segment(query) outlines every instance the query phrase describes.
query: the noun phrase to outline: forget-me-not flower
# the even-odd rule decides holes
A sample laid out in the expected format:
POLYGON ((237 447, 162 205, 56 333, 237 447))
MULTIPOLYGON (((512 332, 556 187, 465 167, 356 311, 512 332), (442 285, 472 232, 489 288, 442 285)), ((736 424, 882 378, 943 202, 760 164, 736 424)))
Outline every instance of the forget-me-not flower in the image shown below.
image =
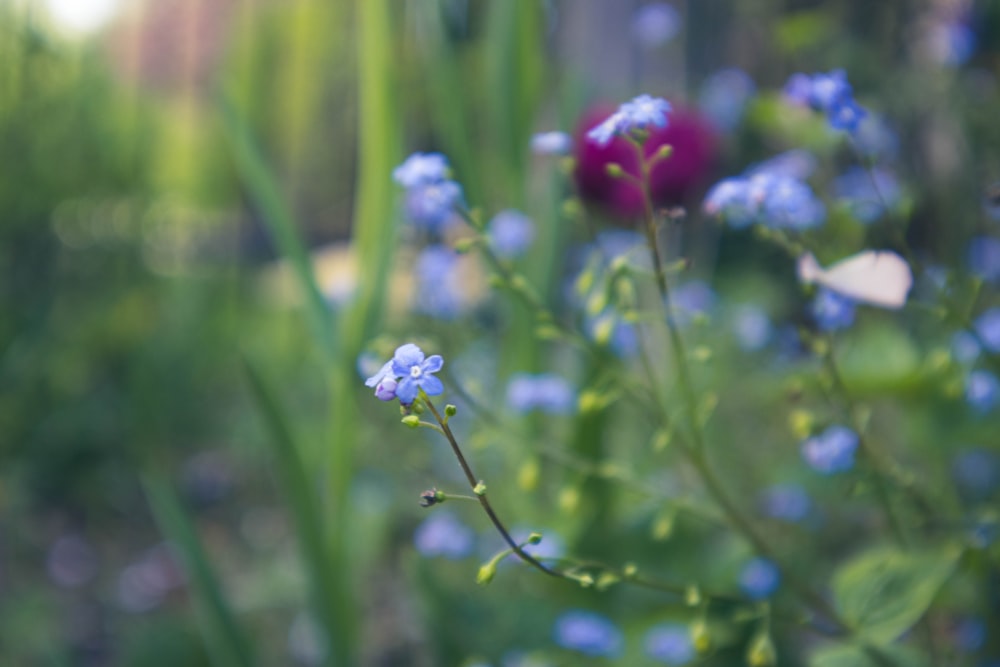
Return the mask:
POLYGON ((407 190, 405 204, 408 217, 415 224, 433 231, 439 231, 455 218, 454 208, 461 203, 463 197, 461 188, 456 182, 449 180, 418 185, 407 190))
POLYGON ((414 534, 414 545, 421 554, 428 557, 433 557, 437 556, 455 560, 463 558, 472 554, 475 546, 475 532, 463 523, 453 514, 446 509, 437 510, 418 526, 414 534))
POLYGON ((742 568, 739 577, 740 588, 746 596, 756 601, 770 597, 777 589, 781 578, 779 569, 773 562, 767 559, 758 557, 751 560, 742 568))
POLYGON ((825 288, 821 288, 812 303, 811 310, 812 315, 819 329, 826 332, 847 328, 853 323, 855 316, 855 303, 852 299, 825 288))
POLYGON ((743 70, 732 68, 718 71, 711 75, 701 87, 698 100, 698 106, 720 129, 728 131, 734 129, 743 117, 746 106, 756 91, 755 83, 743 70))
POLYGON ((670 41, 680 31, 681 21, 678 11, 671 5, 665 2, 654 2, 641 6, 635 13, 632 24, 632 33, 642 45, 648 48, 655 48, 663 45, 670 41))
POLYGON ((534 238, 535 231, 533 222, 524 214, 515 210, 507 210, 499 213, 488 223, 487 234, 492 248, 497 256, 503 259, 513 259, 521 256, 529 249, 534 238))
POLYGON ((399 378, 395 393, 403 404, 412 403, 421 388, 428 395, 440 395, 443 391, 443 383, 433 375, 443 367, 443 358, 439 355, 434 355, 425 358, 423 351, 414 344, 410 343, 399 347, 396 351, 392 360, 392 371, 399 378))
POLYGON ((538 133, 532 136, 530 144, 532 151, 537 154, 544 155, 564 155, 568 153, 572 147, 572 139, 569 134, 559 131, 549 131, 551 132, 538 133))
POLYGON ((602 146, 607 145, 614 136, 628 134, 634 130, 645 129, 651 126, 664 127, 668 124, 668 115, 671 109, 670 103, 661 98, 654 98, 649 95, 641 95, 621 105, 617 111, 596 127, 589 131, 587 135, 588 139, 602 146))
POLYGON ((969 373, 965 387, 965 398, 969 405, 978 412, 982 413, 989 412, 1000 403, 1000 382, 992 373, 982 370, 977 370, 969 373))
POLYGON ((808 516, 812 504, 809 495, 801 485, 795 484, 778 484, 765 489, 760 495, 760 502, 763 513, 772 518, 795 523, 804 519, 808 516))
POLYGON ((561 615, 557 620, 553 632, 555 642, 562 647, 595 657, 615 657, 622 651, 623 637, 621 631, 606 617, 596 613, 582 610, 572 610, 561 615))
POLYGON ((785 98, 795 104, 807 106, 826 115, 832 128, 852 132, 856 131, 861 121, 868 113, 854 101, 852 89, 843 70, 839 69, 826 73, 817 73, 810 76, 800 73, 791 76, 784 89, 785 98))
POLYGON ((853 467, 855 454, 859 443, 858 435, 850 429, 841 425, 833 425, 820 434, 809 438, 802 443, 801 450, 802 456, 806 463, 815 471, 827 475, 847 471, 853 467))
POLYGON ((650 628, 645 634, 643 645, 646 654, 655 661, 665 664, 675 666, 684 665, 692 661, 696 656, 696 651, 688 628, 683 625, 672 623, 664 623, 650 628))
POLYGON ((409 189, 440 182, 447 180, 449 169, 449 165, 445 156, 439 153, 418 153, 411 154, 400 166, 394 168, 393 175, 394 180, 405 188, 409 189))
POLYGON ((876 168, 870 172, 862 167, 853 167, 834 180, 833 187, 834 195, 849 208, 856 219, 865 224, 873 222, 883 215, 887 207, 892 208, 898 204, 901 194, 899 183, 894 175, 889 170, 876 168))
POLYGON ((975 329, 987 350, 994 353, 1000 353, 1000 307, 994 307, 983 312, 974 322, 975 329))
POLYGON ((575 392, 569 382, 562 377, 552 374, 536 374, 520 373, 511 376, 507 389, 507 402, 511 409, 520 414, 536 410, 553 414, 566 414, 572 411, 575 405, 575 392))

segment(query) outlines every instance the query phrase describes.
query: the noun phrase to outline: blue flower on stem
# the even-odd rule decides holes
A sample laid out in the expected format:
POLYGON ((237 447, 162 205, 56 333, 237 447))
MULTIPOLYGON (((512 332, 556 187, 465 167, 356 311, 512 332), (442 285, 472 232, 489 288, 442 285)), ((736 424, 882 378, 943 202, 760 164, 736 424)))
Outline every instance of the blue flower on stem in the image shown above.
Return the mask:
POLYGON ((492 247, 497 256, 503 259, 514 259, 521 256, 529 249, 534 238, 534 226, 530 218, 516 210, 507 210, 499 213, 490 221, 487 231, 492 247))
POLYGON ((754 600, 762 600, 768 598, 777 590, 781 577, 779 570, 773 562, 767 559, 758 557, 751 560, 742 568, 739 577, 739 585, 744 594, 754 600))
POLYGON ((853 323, 855 315, 855 302, 849 298, 841 295, 831 290, 823 288, 817 294, 811 308, 812 315, 819 329, 826 332, 847 328, 853 323))
POLYGON ((449 165, 445 156, 439 153, 418 153, 413 154, 393 171, 393 177, 396 182, 408 189, 441 182, 446 180, 449 172, 449 165))
POLYGON ((621 105, 617 111, 596 127, 589 131, 587 138, 601 146, 607 145, 615 135, 625 135, 637 129, 645 129, 650 126, 665 127, 668 122, 667 116, 671 109, 670 103, 661 98, 654 98, 648 95, 641 95, 621 105))
POLYGON ((817 472, 827 475, 847 471, 853 467, 855 453, 859 443, 858 435, 849 428, 839 425, 834 425, 825 430, 822 434, 809 438, 802 443, 801 449, 802 457, 811 468, 817 472))
POLYGON ((417 225, 433 231, 438 231, 454 219, 454 208, 461 203, 463 197, 461 188, 456 182, 449 180, 437 182, 421 184, 408 189, 406 200, 406 210, 411 221, 417 225))
POLYGON ((554 631, 555 642, 564 648, 574 650, 589 656, 614 657, 621 652, 623 640, 620 630, 608 619, 600 614, 579 610, 573 610, 565 613, 557 619, 554 631))
POLYGON ((666 623, 655 626, 647 631, 644 640, 644 649, 646 654, 654 660, 669 665, 683 665, 692 661, 697 655, 688 628, 682 625, 673 623, 666 623))
POLYGON ((406 404, 412 403, 421 388, 428 395, 440 395, 443 391, 443 385, 440 380, 432 375, 443 367, 443 358, 439 355, 433 355, 426 358, 422 350, 417 346, 411 343, 398 347, 392 360, 392 371, 399 379, 395 392, 401 403, 406 404))
POLYGON ((854 101, 852 89, 843 70, 839 69, 826 73, 818 73, 811 76, 799 73, 790 77, 784 88, 785 97, 794 104, 810 107, 815 110, 826 114, 832 128, 853 133, 857 129, 860 122, 868 113, 854 101))
POLYGON ((375 395, 379 400, 386 401, 390 401, 397 397, 395 393, 397 387, 397 383, 395 374, 392 368, 394 361, 390 360, 383 365, 377 372, 366 380, 365 384, 366 386, 375 388, 375 395))

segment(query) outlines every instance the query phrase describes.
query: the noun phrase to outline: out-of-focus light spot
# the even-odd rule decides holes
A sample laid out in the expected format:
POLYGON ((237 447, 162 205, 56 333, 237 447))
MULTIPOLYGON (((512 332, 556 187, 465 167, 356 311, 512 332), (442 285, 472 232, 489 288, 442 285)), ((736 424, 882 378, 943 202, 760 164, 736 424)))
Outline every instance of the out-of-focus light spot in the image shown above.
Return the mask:
POLYGON ((117 15, 121 8, 122 0, 45 0, 45 6, 52 19, 60 28, 70 32, 83 34, 95 32, 106 25, 117 15))

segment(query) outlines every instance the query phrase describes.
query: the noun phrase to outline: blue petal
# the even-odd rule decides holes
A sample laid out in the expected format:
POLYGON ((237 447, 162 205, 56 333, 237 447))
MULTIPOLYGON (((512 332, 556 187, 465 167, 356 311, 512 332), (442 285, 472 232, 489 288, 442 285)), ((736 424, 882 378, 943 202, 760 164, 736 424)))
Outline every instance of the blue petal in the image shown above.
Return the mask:
POLYGON ((398 375, 408 375, 413 366, 421 364, 424 360, 424 354, 420 348, 414 344, 408 343, 397 348, 392 361, 393 365, 393 371, 398 375))
MULTIPOLYGON (((421 388, 429 395, 438 395, 443 393, 444 388, 442 382, 436 377, 429 375, 425 375, 420 382, 421 388)), ((397 389, 397 395, 400 393, 397 389)))
POLYGON ((433 355, 427 358, 425 362, 421 366, 422 371, 425 373, 434 373, 439 371, 443 365, 443 358, 439 355, 433 355))
POLYGON ((394 378, 395 376, 393 372, 393 362, 391 359, 381 367, 379 371, 365 381, 365 385, 369 387, 374 387, 384 379, 387 378, 394 378))
POLYGON ((408 404, 413 402, 417 395, 417 386, 411 377, 406 376, 398 383, 396 390, 396 397, 404 404, 408 404))

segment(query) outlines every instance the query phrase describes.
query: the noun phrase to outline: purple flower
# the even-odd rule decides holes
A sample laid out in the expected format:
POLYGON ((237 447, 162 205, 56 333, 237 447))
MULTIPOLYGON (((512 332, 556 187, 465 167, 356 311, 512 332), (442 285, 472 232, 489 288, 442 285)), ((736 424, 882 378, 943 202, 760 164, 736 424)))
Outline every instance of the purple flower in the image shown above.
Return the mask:
POLYGON ((744 594, 754 600, 762 600, 771 596, 777 589, 780 583, 781 576, 778 567, 771 561, 764 558, 754 558, 743 567, 739 576, 739 585, 744 594))
POLYGON ((515 412, 522 414, 535 410, 555 414, 566 414, 572 411, 575 405, 575 393, 571 385, 563 378, 553 374, 543 374, 533 375, 525 373, 520 373, 511 376, 507 389, 507 403, 515 412))
POLYGON ((668 665, 684 665, 692 661, 697 655, 687 627, 679 624, 666 623, 652 627, 645 635, 643 644, 645 652, 652 659, 668 665))
POLYGON ((507 210, 499 213, 490 221, 487 231, 492 247, 497 256, 504 259, 513 259, 521 256, 529 249, 534 237, 534 226, 531 220, 524 214, 514 210, 507 210))
POLYGON ((810 438, 804 441, 801 446, 802 457, 813 470, 822 474, 827 475, 846 471, 853 467, 855 453, 859 443, 859 439, 856 433, 849 428, 839 425, 834 425, 825 430, 822 434, 810 438))
POLYGON ((454 560, 464 558, 472 554, 475 544, 475 532, 463 523, 453 514, 446 509, 437 509, 418 526, 414 534, 414 545, 421 554, 428 557, 438 556, 454 560))
POLYGON ((632 24, 632 31, 639 43, 648 48, 657 48, 667 43, 679 32, 681 25, 681 19, 676 9, 670 4, 663 2, 653 2, 639 8, 635 13, 632 24))
POLYGON ((855 302, 849 298, 825 288, 821 288, 812 303, 811 312, 818 327, 821 331, 834 331, 849 327, 853 323, 855 315, 855 302))
POLYGON ((394 375, 401 378, 396 388, 396 395, 402 404, 410 404, 416 397, 420 388, 429 395, 440 395, 443 391, 443 383, 432 375, 443 367, 443 358, 439 355, 433 355, 426 358, 422 350, 416 345, 410 343, 398 347, 391 362, 394 375))
POLYGON ((535 134, 531 139, 531 148, 534 153, 544 155, 563 155, 568 153, 572 147, 572 139, 568 133, 556 131, 535 134))
POLYGON ((609 619, 597 613, 580 610, 572 610, 563 614, 557 619, 554 629, 554 640, 559 646, 595 657, 614 657, 621 653, 623 642, 623 637, 620 631, 609 619))
POLYGON ((447 159, 440 153, 418 153, 413 154, 402 164, 393 171, 393 179, 405 188, 409 189, 441 182, 447 179, 449 168, 447 159))
POLYGON ((1000 353, 1000 307, 995 307, 985 311, 975 320, 974 325, 977 332, 987 350, 993 353, 1000 353))
POLYGON ((981 370, 977 370, 970 373, 967 379, 965 389, 965 397, 968 404, 976 411, 982 413, 989 412, 1000 403, 1000 381, 991 373, 981 370))
POLYGON ((607 145, 614 136, 627 134, 635 129, 645 129, 651 126, 660 127, 667 127, 667 116, 671 109, 670 103, 661 98, 654 98, 648 95, 641 95, 621 105, 617 111, 600 124, 592 129, 587 134, 588 139, 601 146, 607 145))

